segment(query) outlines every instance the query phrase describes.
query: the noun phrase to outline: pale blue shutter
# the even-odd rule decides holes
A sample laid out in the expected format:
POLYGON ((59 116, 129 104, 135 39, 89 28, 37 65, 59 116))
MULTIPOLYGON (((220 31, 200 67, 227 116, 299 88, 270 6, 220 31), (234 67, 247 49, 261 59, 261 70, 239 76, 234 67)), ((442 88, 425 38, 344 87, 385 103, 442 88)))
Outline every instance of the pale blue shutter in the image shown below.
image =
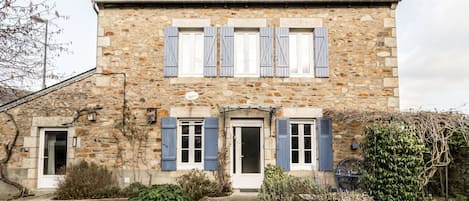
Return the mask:
POLYGON ((204 77, 216 77, 217 75, 217 71, 216 66, 217 68, 217 28, 215 27, 205 27, 204 30, 204 77))
POLYGON ((176 27, 166 27, 164 30, 164 67, 163 71, 165 77, 176 77, 178 72, 177 70, 178 66, 178 28, 176 27))
POLYGON ((289 119, 277 119, 276 122, 276 164, 281 167, 285 170, 289 171, 290 169, 290 126, 289 119))
POLYGON ((204 121, 204 169, 207 170, 217 170, 218 166, 218 118, 205 118, 204 121))
POLYGON ((328 56, 329 58, 328 51, 328 29, 324 27, 319 27, 314 29, 314 34, 315 42, 314 40, 315 48, 315 76, 321 78, 325 78, 329 77, 329 61, 328 56))
POLYGON ((289 77, 289 28, 285 27, 277 27, 275 30, 275 42, 276 48, 275 46, 276 58, 276 76, 279 77, 289 77))
POLYGON ((220 76, 223 77, 233 77, 234 75, 234 28, 232 27, 221 27, 220 36, 220 42, 221 50, 220 55, 221 69, 220 76))
POLYGON ((318 138, 319 160, 319 170, 322 171, 332 171, 333 169, 333 157, 332 136, 332 123, 331 119, 325 118, 319 118, 317 128, 318 126, 318 138))
POLYGON ((273 77, 273 29, 268 27, 261 27, 260 30, 260 76, 263 77, 273 77))
POLYGON ((162 156, 161 169, 165 171, 177 170, 176 169, 176 157, 177 153, 176 152, 177 148, 176 139, 177 141, 176 126, 176 118, 170 117, 166 117, 168 118, 162 118, 161 121, 162 135, 161 133, 162 152, 162 156))

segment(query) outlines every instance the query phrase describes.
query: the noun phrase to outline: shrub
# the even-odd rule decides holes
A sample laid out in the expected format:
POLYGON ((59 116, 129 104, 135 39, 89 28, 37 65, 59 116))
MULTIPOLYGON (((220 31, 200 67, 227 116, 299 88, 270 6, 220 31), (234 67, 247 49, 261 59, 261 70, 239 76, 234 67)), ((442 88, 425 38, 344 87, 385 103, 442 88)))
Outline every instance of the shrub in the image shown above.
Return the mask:
POLYGON ((180 186, 172 184, 164 184, 162 185, 154 185, 139 192, 137 196, 129 198, 129 201, 191 201, 190 197, 184 192, 180 186))
POLYGON ((265 170, 265 174, 264 178, 263 183, 259 191, 258 198, 262 201, 291 201, 302 200, 299 194, 309 194, 322 195, 323 193, 316 185, 314 181, 310 178, 301 178, 288 175, 278 166, 268 165, 265 170))
POLYGON ((185 193, 186 193, 194 200, 198 200, 206 196, 211 197, 218 196, 222 195, 222 187, 216 182, 209 179, 205 173, 201 170, 193 170, 177 178, 177 182, 181 187, 185 193))
POLYGON ((117 181, 112 172, 106 169, 105 167, 96 165, 95 163, 89 163, 82 161, 77 164, 72 166, 67 169, 67 173, 64 180, 60 182, 58 188, 55 193, 55 199, 78 199, 101 198, 107 198, 118 197, 120 193, 120 189, 117 181))
POLYGON ((378 122, 368 126, 365 130, 366 135, 362 145, 362 152, 364 159, 363 167, 364 169, 364 176, 360 181, 362 188, 377 200, 384 201, 402 200, 413 201, 423 200, 423 196, 421 192, 422 187, 419 179, 419 175, 422 171, 423 167, 423 152, 425 147, 416 134, 411 131, 403 123, 397 122, 378 122))
POLYGON ((137 196, 139 192, 147 188, 148 187, 144 185, 139 182, 136 182, 132 183, 128 186, 122 189, 120 194, 121 194, 122 197, 135 197, 137 196))

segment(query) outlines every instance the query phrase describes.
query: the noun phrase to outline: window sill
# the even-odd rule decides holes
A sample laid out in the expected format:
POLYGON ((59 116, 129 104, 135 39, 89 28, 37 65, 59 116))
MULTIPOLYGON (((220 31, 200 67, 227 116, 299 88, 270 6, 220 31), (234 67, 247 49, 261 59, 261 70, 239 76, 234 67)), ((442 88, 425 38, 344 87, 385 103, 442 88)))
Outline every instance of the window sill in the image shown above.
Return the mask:
POLYGON ((314 166, 316 165, 308 164, 301 165, 299 164, 292 164, 290 165, 290 169, 291 171, 304 170, 316 170, 318 169, 314 166))
POLYGON ((187 170, 198 169, 202 170, 204 169, 203 164, 203 163, 201 164, 178 164, 176 169, 179 170, 187 170))

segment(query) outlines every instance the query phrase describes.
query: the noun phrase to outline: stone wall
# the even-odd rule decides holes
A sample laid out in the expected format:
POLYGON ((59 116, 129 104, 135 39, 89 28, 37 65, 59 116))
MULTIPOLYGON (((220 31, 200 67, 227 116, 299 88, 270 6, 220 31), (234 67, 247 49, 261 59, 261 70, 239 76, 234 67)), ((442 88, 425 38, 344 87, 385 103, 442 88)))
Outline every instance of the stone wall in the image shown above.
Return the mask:
MULTIPOLYGON (((152 183, 171 182, 184 171, 170 172, 160 172, 161 146, 160 120, 181 108, 189 110, 202 110, 211 116, 220 117, 219 107, 243 105, 280 106, 284 108, 354 109, 395 111, 399 109, 395 20, 395 9, 387 7, 317 8, 312 7, 304 8, 208 8, 101 8, 98 19, 97 74, 5 111, 13 115, 18 124, 20 136, 8 169, 18 173, 10 176, 33 190, 37 184, 38 146, 38 132, 40 128, 51 126, 69 126, 73 131, 71 135, 78 137, 79 144, 69 152, 70 163, 83 159, 114 168, 122 178, 129 177, 131 181, 141 181, 152 183), (317 18, 329 29, 330 78, 163 78, 163 28, 171 25, 172 18, 209 18, 213 27, 226 25, 229 18, 266 18, 268 26, 278 26, 280 17, 317 18), (132 118, 126 126, 132 126, 145 136, 143 141, 120 131, 123 113, 132 118), (88 121, 85 112, 71 123, 79 110, 98 106, 103 106, 97 113, 97 121, 88 121), (147 108, 157 108, 157 124, 147 124, 145 114, 147 108), (195 101, 184 100, 184 94, 189 91, 199 92, 200 98, 195 101), (127 107, 123 111, 124 101, 127 107)), ((334 162, 359 154, 350 150, 351 139, 361 132, 334 121, 334 162)), ((240 115, 263 118, 265 122, 265 164, 275 163, 275 132, 271 131, 267 114, 242 112, 230 114, 235 117, 240 115)), ((4 112, 0 116, 0 142, 4 144, 10 141, 15 128, 4 112)), ((220 120, 220 145, 223 139, 223 125, 220 120)), ((275 116, 284 118, 286 110, 280 110, 275 116)), ((224 126, 229 127, 229 118, 224 126)), ((304 176, 304 171, 296 173, 304 176)), ((1 149, 0 156, 5 154, 1 149)))

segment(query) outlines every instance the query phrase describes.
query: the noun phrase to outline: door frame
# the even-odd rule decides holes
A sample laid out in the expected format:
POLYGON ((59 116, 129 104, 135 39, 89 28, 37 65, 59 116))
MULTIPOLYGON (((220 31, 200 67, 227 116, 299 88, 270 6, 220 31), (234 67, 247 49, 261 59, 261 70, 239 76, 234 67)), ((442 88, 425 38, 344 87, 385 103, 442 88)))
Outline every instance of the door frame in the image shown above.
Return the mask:
MULTIPOLYGON (((230 136, 230 158, 231 163, 229 164, 230 168, 229 168, 231 180, 233 187, 241 189, 243 188, 248 189, 258 189, 262 183, 263 178, 264 174, 264 162, 265 164, 264 157, 265 152, 264 149, 264 119, 235 119, 231 120, 230 131, 231 135, 230 136), (237 145, 233 144, 233 138, 234 136, 233 129, 237 127, 259 127, 260 131, 259 136, 260 134, 260 174, 252 173, 241 174, 241 170, 237 170, 237 174, 233 173, 233 161, 231 161, 234 158, 234 153, 233 148, 237 145), (238 183, 243 186, 237 186, 238 183), (254 181, 250 180, 250 179, 254 179, 254 181), (243 181, 245 180, 249 180, 251 181, 243 181), (241 181, 234 181, 239 180, 241 181)), ((236 164, 241 165, 241 158, 236 158, 236 164)), ((240 149, 236 151, 241 151, 240 149)))
POLYGON ((69 147, 71 147, 70 135, 71 135, 69 128, 50 128, 44 127, 46 128, 40 128, 39 134, 38 159, 38 163, 37 184, 37 188, 40 189, 44 189, 57 188, 59 180, 64 179, 65 175, 44 175, 43 173, 44 165, 43 167, 44 160, 43 155, 44 157, 45 136, 45 132, 48 131, 63 131, 67 132, 67 136, 66 137, 67 141, 66 148, 67 151, 66 156, 66 163, 68 166, 69 162, 69 151, 70 151, 69 147), (47 185, 46 186, 47 182, 51 183, 47 185))

